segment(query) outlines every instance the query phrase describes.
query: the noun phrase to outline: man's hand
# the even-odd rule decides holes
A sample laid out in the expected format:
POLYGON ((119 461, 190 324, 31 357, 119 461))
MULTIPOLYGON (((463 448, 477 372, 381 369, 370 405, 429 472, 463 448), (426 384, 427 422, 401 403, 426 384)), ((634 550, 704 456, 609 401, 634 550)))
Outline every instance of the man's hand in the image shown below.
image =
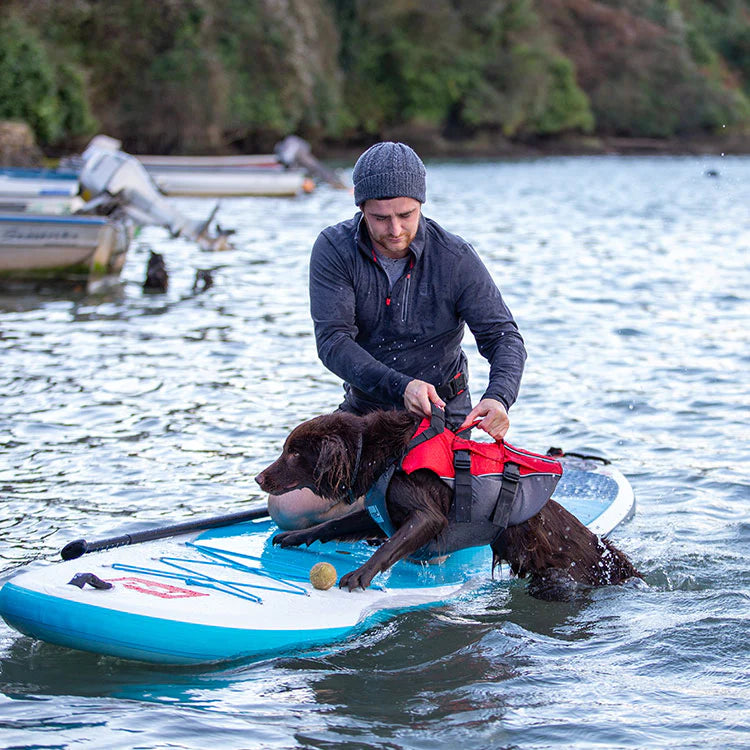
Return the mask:
POLYGON ((445 403, 438 395, 434 386, 424 381, 414 379, 408 383, 404 393, 404 403, 407 410, 413 413, 423 415, 429 418, 432 412, 431 404, 435 404, 441 408, 445 409, 445 403))
POLYGON ((498 441, 502 439, 507 432, 510 425, 507 411, 503 403, 495 399, 489 398, 485 398, 480 401, 468 415, 459 429, 463 429, 470 426, 477 420, 481 418, 481 420, 476 426, 487 433, 493 438, 498 441))

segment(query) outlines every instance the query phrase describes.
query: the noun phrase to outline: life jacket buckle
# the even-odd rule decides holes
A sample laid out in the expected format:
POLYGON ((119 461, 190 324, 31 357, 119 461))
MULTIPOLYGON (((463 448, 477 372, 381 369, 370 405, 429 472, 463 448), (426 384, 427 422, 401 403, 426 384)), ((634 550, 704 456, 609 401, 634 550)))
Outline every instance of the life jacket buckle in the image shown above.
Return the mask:
POLYGON ((470 471, 471 467, 471 453, 467 450, 454 450, 454 466, 457 471, 470 471))
POLYGON ((467 386, 467 380, 465 374, 460 370, 456 375, 447 382, 440 386, 436 389, 438 394, 443 400, 448 401, 463 393, 467 386))

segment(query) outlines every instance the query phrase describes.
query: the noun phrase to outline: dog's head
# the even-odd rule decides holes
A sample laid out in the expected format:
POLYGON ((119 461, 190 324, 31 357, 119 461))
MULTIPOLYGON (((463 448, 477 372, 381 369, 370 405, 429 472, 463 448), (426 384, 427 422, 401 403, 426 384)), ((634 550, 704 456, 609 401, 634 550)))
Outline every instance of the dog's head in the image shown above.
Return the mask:
POLYGON ((358 443, 362 434, 362 418, 342 412, 332 414, 318 417, 303 423, 292 431, 285 442, 281 456, 257 476, 256 480, 262 489, 270 494, 278 495, 303 487, 310 487, 317 495, 330 500, 338 500, 352 485, 358 443))

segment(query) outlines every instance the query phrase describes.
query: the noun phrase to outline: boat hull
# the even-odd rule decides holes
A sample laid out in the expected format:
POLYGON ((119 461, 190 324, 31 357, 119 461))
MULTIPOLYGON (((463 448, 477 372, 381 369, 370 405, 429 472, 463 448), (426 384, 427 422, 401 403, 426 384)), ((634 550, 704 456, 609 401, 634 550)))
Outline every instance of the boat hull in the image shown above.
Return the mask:
POLYGON ((207 169, 238 168, 279 168, 283 166, 274 154, 258 154, 256 155, 209 155, 187 156, 153 155, 134 155, 148 169, 164 167, 168 168, 207 169))
POLYGON ((71 214, 84 204, 79 195, 79 186, 77 175, 70 173, 59 173, 49 170, 2 168, 0 172, 0 213, 17 212, 55 214, 71 214))
POLYGON ((128 223, 97 216, 65 216, 34 214, 0 214, 0 281, 48 281, 53 282, 84 281, 92 285, 120 275, 132 236, 132 228, 128 223))
POLYGON ((147 170, 157 186, 167 196, 223 197, 240 196, 271 197, 292 197, 304 192, 306 184, 306 176, 303 170, 295 170, 264 168, 205 168, 159 167, 148 166, 147 170))

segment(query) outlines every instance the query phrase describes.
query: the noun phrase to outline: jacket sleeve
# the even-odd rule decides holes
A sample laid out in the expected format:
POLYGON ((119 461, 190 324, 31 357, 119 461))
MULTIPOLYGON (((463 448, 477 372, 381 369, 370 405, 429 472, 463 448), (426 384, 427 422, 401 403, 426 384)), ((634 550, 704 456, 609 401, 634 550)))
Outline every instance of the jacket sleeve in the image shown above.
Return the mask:
POLYGON ((516 401, 526 358, 525 345, 510 311, 506 305, 498 288, 484 264, 471 246, 467 244, 454 271, 454 283, 456 287, 457 311, 466 322, 475 338, 480 354, 488 361, 490 366, 488 386, 482 397, 500 400, 508 408, 516 401))
POLYGON ((397 404, 402 401, 405 388, 412 378, 382 364, 355 342, 357 334, 355 297, 354 266, 346 263, 345 254, 338 251, 322 232, 313 246, 310 264, 309 281, 310 305, 318 353, 321 360, 328 369, 356 388, 369 394, 378 400, 397 404))

